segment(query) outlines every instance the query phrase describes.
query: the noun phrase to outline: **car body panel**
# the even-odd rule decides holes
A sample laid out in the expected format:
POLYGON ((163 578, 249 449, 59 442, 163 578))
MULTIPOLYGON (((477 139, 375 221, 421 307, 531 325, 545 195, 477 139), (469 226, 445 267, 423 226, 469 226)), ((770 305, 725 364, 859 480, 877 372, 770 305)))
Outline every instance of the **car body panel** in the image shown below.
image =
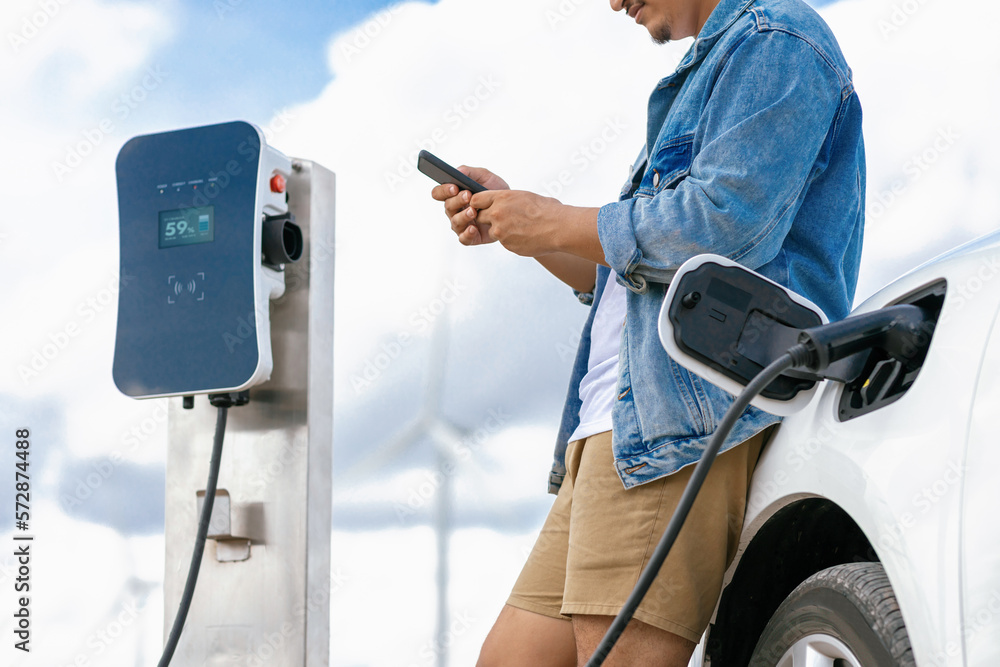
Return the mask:
POLYGON ((763 525, 782 508, 808 497, 826 498, 847 512, 866 535, 891 582, 904 617, 918 665, 1000 664, 1000 533, 993 515, 1000 496, 1000 449, 993 415, 1000 415, 1000 334, 994 327, 1000 296, 1000 232, 956 249, 908 273, 864 302, 854 313, 866 312, 890 305, 921 288, 943 279, 949 284, 944 305, 926 360, 912 387, 898 401, 844 423, 836 418, 843 385, 827 380, 803 411, 786 418, 763 454, 753 477, 739 555, 727 574, 727 583, 733 578, 740 557, 763 525), (967 637, 971 619, 978 619, 977 630, 967 637))
POLYGON ((952 638, 944 648, 946 656, 958 653, 963 643, 968 665, 1000 665, 1000 530, 997 519, 997 512, 1000 505, 1000 436, 997 431, 1000 414, 1000 327, 995 317, 981 366, 971 418, 966 459, 962 530, 962 577, 964 624, 961 637, 952 638))

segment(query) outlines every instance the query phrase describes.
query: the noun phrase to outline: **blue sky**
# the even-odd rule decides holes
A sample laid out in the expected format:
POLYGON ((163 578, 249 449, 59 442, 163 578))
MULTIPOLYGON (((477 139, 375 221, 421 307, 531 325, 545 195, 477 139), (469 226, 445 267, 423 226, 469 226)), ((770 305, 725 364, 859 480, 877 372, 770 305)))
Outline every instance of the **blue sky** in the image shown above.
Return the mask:
POLYGON ((171 103, 178 107, 179 115, 192 124, 203 122, 206 108, 218 117, 266 120, 274 109, 314 99, 331 80, 326 51, 332 36, 361 24, 388 6, 395 4, 394 0, 307 0, 290 4, 254 2, 250 0, 216 0, 212 2, 181 0, 172 16, 176 22, 172 41, 152 55, 152 59, 177 76, 171 86, 171 103))

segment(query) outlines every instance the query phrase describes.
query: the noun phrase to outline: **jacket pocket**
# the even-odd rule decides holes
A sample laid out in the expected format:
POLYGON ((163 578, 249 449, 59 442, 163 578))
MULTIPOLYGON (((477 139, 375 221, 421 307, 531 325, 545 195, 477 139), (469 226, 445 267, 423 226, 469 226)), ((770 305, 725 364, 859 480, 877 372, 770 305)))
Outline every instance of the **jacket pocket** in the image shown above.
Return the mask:
POLYGON ((672 188, 680 180, 689 174, 693 158, 693 134, 688 134, 666 141, 658 146, 657 150, 649 164, 637 194, 652 196, 668 188, 672 188))

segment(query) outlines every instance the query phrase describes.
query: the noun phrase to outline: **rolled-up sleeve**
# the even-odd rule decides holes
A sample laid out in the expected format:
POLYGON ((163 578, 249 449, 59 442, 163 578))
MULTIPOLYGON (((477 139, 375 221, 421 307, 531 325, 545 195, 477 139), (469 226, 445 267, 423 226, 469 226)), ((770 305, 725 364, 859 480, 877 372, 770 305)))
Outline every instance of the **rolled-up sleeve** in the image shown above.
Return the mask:
POLYGON ((643 291, 647 281, 667 283, 681 264, 694 255, 709 252, 725 256, 755 269, 775 257, 795 216, 809 182, 822 172, 821 150, 833 131, 838 110, 851 87, 811 44, 797 36, 781 31, 753 32, 735 49, 720 71, 698 123, 694 139, 695 151, 688 174, 676 184, 670 184, 652 196, 639 196, 603 206, 598 213, 598 233, 608 262, 623 284, 635 291, 643 291))

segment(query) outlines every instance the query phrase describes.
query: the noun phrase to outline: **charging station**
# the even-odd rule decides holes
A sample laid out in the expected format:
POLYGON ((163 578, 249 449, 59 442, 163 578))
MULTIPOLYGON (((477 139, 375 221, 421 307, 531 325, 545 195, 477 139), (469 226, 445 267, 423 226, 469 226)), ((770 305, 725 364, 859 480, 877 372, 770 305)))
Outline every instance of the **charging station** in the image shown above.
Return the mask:
POLYGON ((129 397, 169 400, 165 517, 164 637, 181 602, 205 496, 219 396, 231 402, 225 441, 197 585, 173 656, 175 665, 270 665, 317 667, 329 663, 333 405, 333 347, 335 176, 310 160, 290 159, 268 145, 262 132, 249 123, 234 122, 132 138, 121 150, 117 165, 120 224, 121 274, 131 277, 120 292, 113 376, 117 387, 129 397))

